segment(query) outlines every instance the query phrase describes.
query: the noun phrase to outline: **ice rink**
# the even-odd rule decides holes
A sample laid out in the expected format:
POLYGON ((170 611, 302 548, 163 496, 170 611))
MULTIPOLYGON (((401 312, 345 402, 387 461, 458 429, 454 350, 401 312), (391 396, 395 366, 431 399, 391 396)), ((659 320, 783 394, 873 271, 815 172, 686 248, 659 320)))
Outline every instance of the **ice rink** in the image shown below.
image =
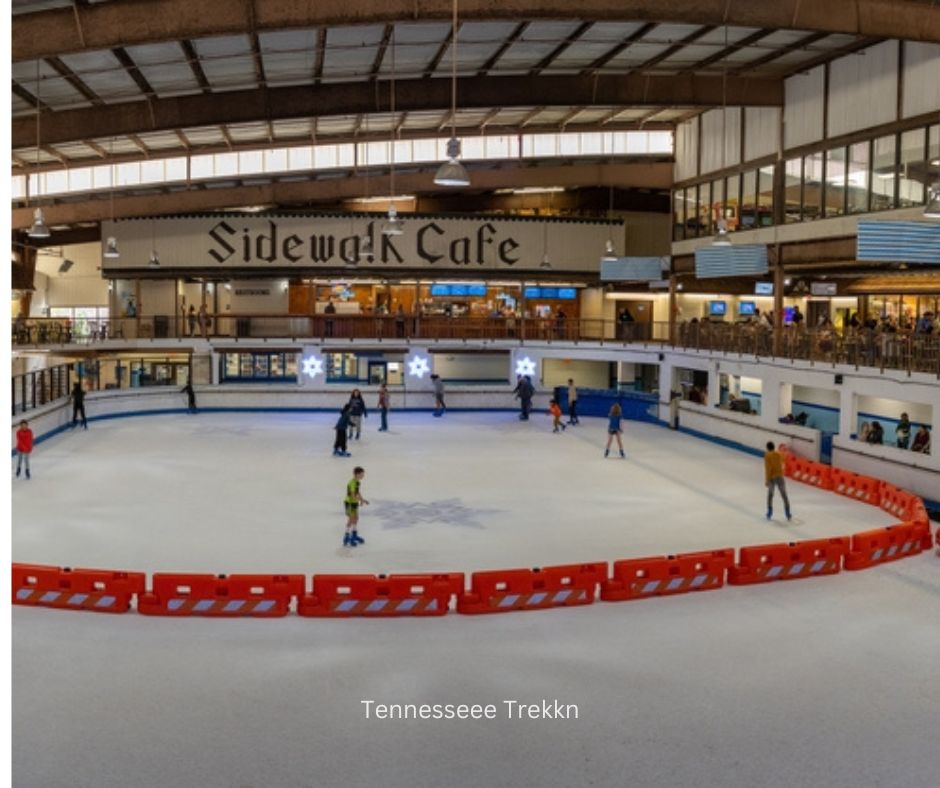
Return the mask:
MULTIPOLYGON (((70 786, 596 786, 935 786, 940 768, 940 677, 940 558, 927 554, 865 572, 627 603, 494 616, 340 621, 298 618, 259 620, 166 619, 18 608, 13 610, 14 786, 70 786), (495 704, 497 720, 365 720, 363 699, 388 703, 495 704), (578 719, 508 720, 503 700, 577 704, 578 719)), ((391 414, 391 432, 379 434, 374 413, 348 459, 331 458, 333 414, 258 414, 157 415, 90 423, 92 429, 60 435, 36 447, 32 481, 13 480, 13 557, 15 561, 130 570, 224 572, 341 572, 466 571, 606 560, 845 534, 894 522, 881 510, 790 482, 794 521, 765 521, 761 459, 652 425, 625 422, 627 459, 604 459, 605 422, 594 418, 555 436, 546 415, 521 424, 512 413, 391 414), (361 549, 342 549, 344 487, 355 464, 366 468, 361 549)))

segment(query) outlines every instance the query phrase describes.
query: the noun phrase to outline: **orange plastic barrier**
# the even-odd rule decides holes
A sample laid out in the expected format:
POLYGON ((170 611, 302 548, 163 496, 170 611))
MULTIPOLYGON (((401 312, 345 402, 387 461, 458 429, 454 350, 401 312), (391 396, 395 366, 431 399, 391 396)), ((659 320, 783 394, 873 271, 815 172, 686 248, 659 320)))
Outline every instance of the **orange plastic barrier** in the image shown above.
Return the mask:
POLYGON ((414 575, 314 575, 312 594, 302 596, 298 603, 298 615, 309 617, 341 617, 442 616, 448 612, 451 597, 462 593, 464 586, 464 573, 443 573, 414 575))
POLYGON ((785 457, 785 475, 797 481, 827 490, 832 490, 831 466, 815 462, 787 453, 785 457))
POLYGON ((914 513, 914 504, 919 498, 889 483, 881 481, 879 491, 879 505, 881 509, 897 517, 903 521, 911 521, 914 513))
POLYGON ((598 563, 556 566, 543 568, 500 570, 476 572, 471 575, 471 589, 458 597, 457 612, 463 614, 478 614, 592 604, 595 598, 597 586, 607 578, 607 563, 598 563))
POLYGON ((292 598, 304 592, 305 579, 303 575, 230 575, 158 573, 153 575, 152 590, 142 595, 138 601, 138 611, 144 615, 167 616, 251 617, 282 617, 288 613, 292 598))
POLYGON ((728 583, 732 586, 801 578, 839 573, 849 546, 847 537, 840 537, 796 542, 745 547, 739 550, 739 562, 728 570, 728 583))
POLYGON ((11 568, 12 582, 12 600, 14 604, 71 609, 91 610, 97 612, 124 613, 128 611, 133 597, 144 592, 146 579, 143 573, 77 568, 73 569, 48 566, 14 563, 11 568))
POLYGON ((878 506, 880 502, 880 487, 882 483, 876 479, 833 467, 831 470, 832 490, 841 495, 873 505, 878 506))
POLYGON ((904 523, 854 534, 851 538, 851 547, 843 565, 846 570, 858 570, 920 553, 923 549, 924 529, 929 533, 929 527, 919 524, 904 523))
POLYGON ((611 579, 602 583, 600 597, 604 601, 619 601, 715 589, 723 586, 726 572, 734 563, 734 548, 726 548, 722 550, 614 561, 611 579))

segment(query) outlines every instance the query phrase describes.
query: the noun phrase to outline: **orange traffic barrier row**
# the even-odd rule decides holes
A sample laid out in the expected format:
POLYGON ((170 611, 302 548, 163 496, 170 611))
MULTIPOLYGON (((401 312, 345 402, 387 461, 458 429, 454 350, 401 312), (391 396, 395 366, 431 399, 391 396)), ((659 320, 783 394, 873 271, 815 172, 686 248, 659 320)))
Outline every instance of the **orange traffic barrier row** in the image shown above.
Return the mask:
POLYGON ((144 591, 146 578, 144 573, 89 569, 75 569, 38 565, 13 563, 11 571, 12 577, 12 599, 14 604, 71 609, 91 610, 97 612, 122 613, 127 612, 134 596, 144 591))
POLYGON ((919 498, 889 483, 882 481, 879 490, 879 505, 881 509, 897 517, 903 521, 909 521, 913 519, 915 502, 920 502, 919 498))
POLYGON ((463 614, 490 613, 592 604, 595 598, 597 586, 607 578, 607 563, 596 563, 528 569, 499 570, 476 572, 471 575, 471 589, 458 597, 457 612, 463 614))
POLYGON ((723 586, 726 572, 734 563, 734 548, 720 550, 636 559, 617 560, 613 565, 612 578, 602 583, 600 596, 603 601, 620 601, 716 589, 723 586))
POLYGON ((833 467, 831 470, 832 490, 838 494, 873 505, 878 506, 880 501, 880 487, 882 483, 876 479, 833 467))
POLYGON ((839 573, 849 546, 847 538, 840 537, 796 542, 745 547, 740 549, 738 563, 728 569, 728 581, 729 585, 742 585, 839 573))
POLYGON ((312 594, 303 595, 298 602, 298 615, 309 617, 404 616, 442 616, 448 612, 451 598, 464 591, 464 575, 460 573, 420 575, 314 575, 312 594))
POLYGON ((152 590, 139 596, 138 611, 144 615, 167 616, 247 617, 280 617, 288 614, 292 599, 303 593, 305 580, 304 575, 224 575, 172 573, 156 573, 153 577, 152 590))
POLYGON ((911 523, 904 523, 854 534, 851 538, 851 547, 844 564, 846 570, 856 570, 863 569, 879 564, 896 560, 919 553, 923 550, 924 534, 925 530, 929 540, 929 526, 911 523))

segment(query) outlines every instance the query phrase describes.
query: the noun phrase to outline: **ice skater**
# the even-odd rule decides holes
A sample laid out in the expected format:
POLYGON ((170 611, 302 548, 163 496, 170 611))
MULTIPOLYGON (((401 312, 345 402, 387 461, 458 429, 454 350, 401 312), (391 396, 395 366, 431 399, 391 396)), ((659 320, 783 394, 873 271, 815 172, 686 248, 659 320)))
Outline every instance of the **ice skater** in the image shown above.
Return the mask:
POLYGON ((436 417, 441 417, 446 409, 446 406, 444 400, 444 384, 439 375, 432 373, 431 378, 434 387, 435 399, 435 411, 433 415, 436 417))
POLYGON ((557 433, 566 429, 566 425, 562 421, 562 412, 558 403, 555 399, 551 399, 549 405, 549 412, 553 418, 553 433, 557 433))
POLYGON ((19 424, 19 428, 16 433, 16 451, 17 455, 16 478, 20 477, 21 471, 21 466, 25 464, 25 477, 27 480, 31 478, 30 463, 30 456, 32 452, 34 440, 34 435, 26 420, 21 420, 19 424))
POLYGON ((766 519, 771 519, 773 515, 773 498, 775 486, 779 490, 784 503, 786 520, 791 520, 791 511, 784 478, 784 459, 781 453, 775 449, 774 442, 769 442, 765 445, 767 450, 764 455, 765 483, 767 490, 767 504, 766 519))
POLYGON ((349 427, 349 439, 354 439, 359 440, 361 435, 362 417, 368 417, 366 405, 359 389, 354 389, 352 393, 348 404, 350 408, 349 418, 350 422, 349 427))
POLYGON ((195 393, 190 381, 189 380, 181 390, 181 393, 185 393, 187 395, 188 405, 188 412, 194 415, 197 411, 197 407, 195 393))
POLYGON ((356 547, 366 541, 358 535, 357 528, 360 505, 368 505, 369 501, 364 498, 361 493, 361 482, 364 477, 365 472, 362 467, 356 466, 353 472, 353 478, 348 482, 344 502, 347 519, 343 547, 356 547))
POLYGON ((579 424, 579 419, 577 413, 577 397, 578 399, 577 389, 572 378, 569 378, 567 382, 568 384, 567 388, 569 415, 569 419, 568 424, 573 425, 579 424))
POLYGON ((608 416, 608 438, 604 454, 605 458, 608 457, 612 441, 616 438, 620 453, 621 459, 625 457, 621 435, 623 431, 621 424, 622 418, 622 410, 619 403, 614 403, 611 407, 608 416))
POLYGON ((335 425, 335 438, 333 450, 333 456, 348 457, 352 455, 347 451, 347 432, 350 422, 350 406, 348 402, 341 410, 340 416, 335 425))
POLYGON ((389 396, 386 383, 382 383, 379 387, 378 394, 378 408, 380 412, 381 420, 381 425, 378 431, 388 431, 387 415, 389 408, 389 396))
POLYGON ((74 429, 77 425, 79 416, 81 416, 81 422, 83 429, 88 430, 84 404, 85 394, 80 382, 76 381, 71 392, 71 397, 73 404, 72 428, 74 429))

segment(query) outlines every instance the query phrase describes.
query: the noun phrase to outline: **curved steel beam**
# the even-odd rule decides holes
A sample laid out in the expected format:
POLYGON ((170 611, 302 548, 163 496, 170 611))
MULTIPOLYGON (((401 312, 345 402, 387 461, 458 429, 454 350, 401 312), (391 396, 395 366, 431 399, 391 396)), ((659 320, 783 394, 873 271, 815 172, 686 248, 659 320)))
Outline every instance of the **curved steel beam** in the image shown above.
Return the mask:
MULTIPOLYGON (((44 113, 41 120, 43 145, 128 134, 238 123, 382 112, 388 110, 388 82, 374 83, 363 82, 298 86, 183 96, 44 113)), ((755 79, 740 77, 635 75, 466 77, 458 80, 459 108, 555 106, 668 107, 749 106, 783 106, 783 79, 755 79)), ((414 79, 396 81, 396 109, 401 112, 447 110, 451 104, 449 79, 414 79)), ((36 115, 13 119, 11 145, 15 150, 35 144, 36 115)))
MULTIPOLYGON (((445 21, 451 19, 451 0, 316 0, 266 0, 262 3, 219 0, 121 0, 12 16, 12 58, 14 62, 72 53, 159 42, 253 32, 333 26, 380 24, 408 21, 445 21)), ((926 0, 847 0, 754 2, 750 0, 585 0, 574 3, 569 0, 460 0, 460 20, 568 19, 586 21, 680 22, 707 25, 732 25, 758 28, 789 29, 940 42, 940 4, 926 0)))

